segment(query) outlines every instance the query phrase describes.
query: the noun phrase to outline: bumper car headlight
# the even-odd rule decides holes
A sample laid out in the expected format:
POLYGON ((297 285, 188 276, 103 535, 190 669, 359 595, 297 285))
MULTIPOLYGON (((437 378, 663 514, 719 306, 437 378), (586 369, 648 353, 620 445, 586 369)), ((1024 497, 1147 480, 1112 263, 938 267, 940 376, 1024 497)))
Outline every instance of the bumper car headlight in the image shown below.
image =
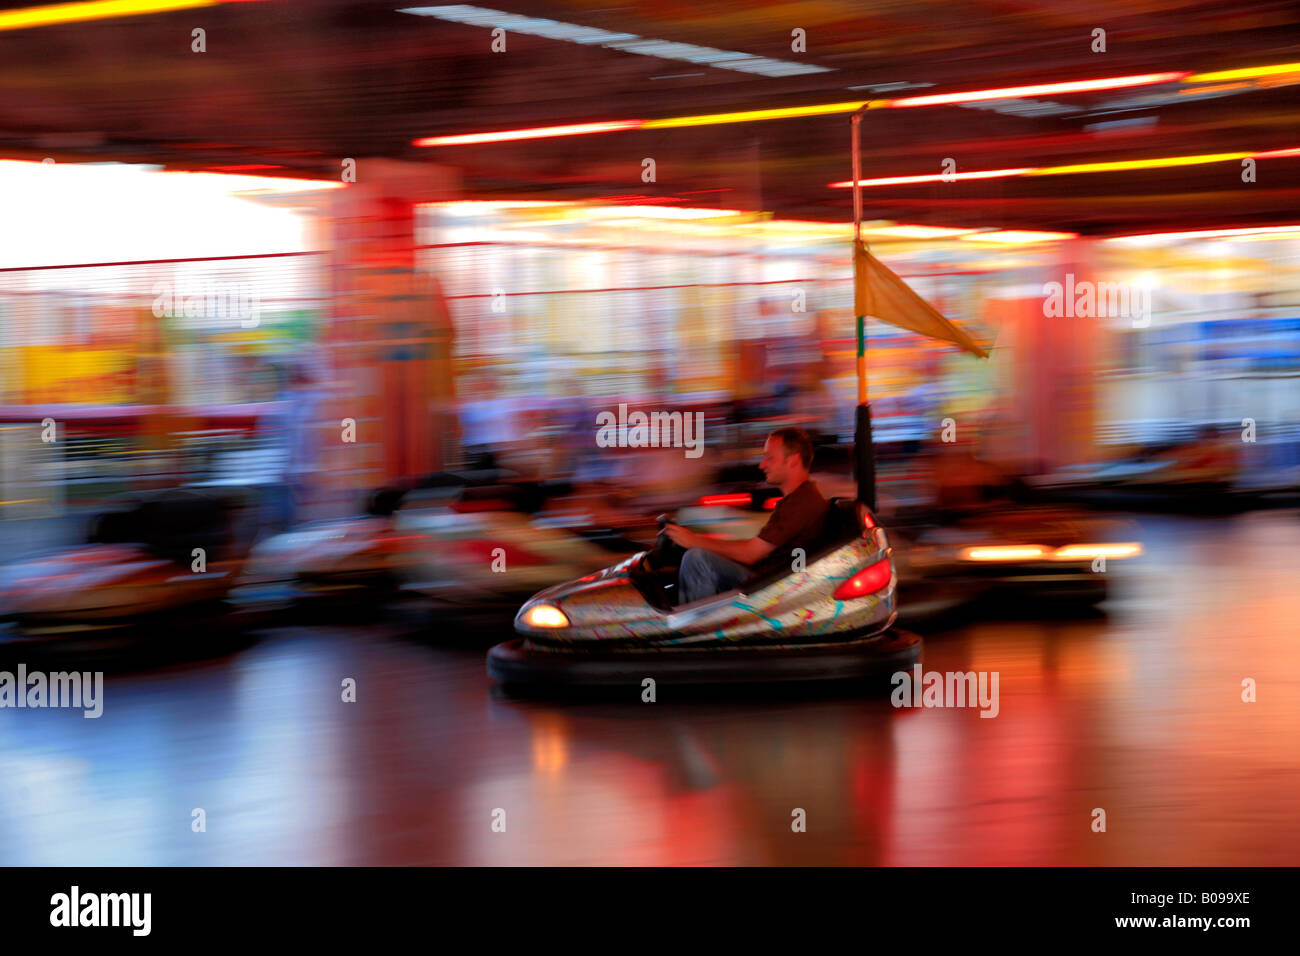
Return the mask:
POLYGON ((568 627, 570 623, 566 615, 559 608, 549 604, 537 604, 528 609, 523 615, 523 622, 531 627, 548 628, 568 627))
POLYGON ((963 549, 961 553, 961 559, 968 561, 1022 561, 1043 558, 1049 553, 1047 548, 1037 545, 1007 545, 1003 546, 989 546, 971 547, 963 549))
POLYGON ((1069 545, 1055 550, 1054 557, 1058 560, 1084 560, 1098 557, 1116 559, 1134 557, 1141 555, 1143 551, 1142 544, 1134 542, 1128 543, 1082 544, 1069 545))

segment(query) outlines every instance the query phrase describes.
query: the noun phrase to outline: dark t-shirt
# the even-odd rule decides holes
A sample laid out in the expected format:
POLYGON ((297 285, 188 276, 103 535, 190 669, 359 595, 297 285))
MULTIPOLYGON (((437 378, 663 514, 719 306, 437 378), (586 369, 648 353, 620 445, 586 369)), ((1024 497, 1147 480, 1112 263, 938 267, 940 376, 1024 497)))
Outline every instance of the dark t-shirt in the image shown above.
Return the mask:
POLYGON ((792 549, 801 548, 807 553, 815 545, 822 532, 829 505, 813 480, 809 479, 778 502, 770 518, 757 536, 774 546, 771 554, 753 567, 753 576, 761 576, 781 567, 789 568, 793 560, 792 549))

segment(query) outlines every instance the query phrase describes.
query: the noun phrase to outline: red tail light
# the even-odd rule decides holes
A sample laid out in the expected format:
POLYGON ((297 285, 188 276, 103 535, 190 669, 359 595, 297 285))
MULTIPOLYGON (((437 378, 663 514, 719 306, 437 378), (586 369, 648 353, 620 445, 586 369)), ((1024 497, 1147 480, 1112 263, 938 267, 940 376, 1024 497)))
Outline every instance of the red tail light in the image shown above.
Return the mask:
POLYGON ((892 573, 890 562, 887 558, 869 567, 858 572, 838 587, 832 596, 837 600, 844 601, 875 594, 888 586, 892 573))

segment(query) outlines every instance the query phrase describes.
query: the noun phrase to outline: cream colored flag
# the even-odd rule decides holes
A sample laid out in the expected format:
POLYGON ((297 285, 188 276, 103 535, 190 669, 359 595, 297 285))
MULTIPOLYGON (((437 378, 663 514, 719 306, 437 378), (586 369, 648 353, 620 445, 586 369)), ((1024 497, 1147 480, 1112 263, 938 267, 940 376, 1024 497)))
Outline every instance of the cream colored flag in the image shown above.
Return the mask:
POLYGON ((926 336, 955 344, 979 357, 987 358, 988 354, 967 333, 947 319, 923 299, 898 276, 866 250, 865 245, 859 241, 855 245, 855 314, 875 318, 888 324, 926 336))

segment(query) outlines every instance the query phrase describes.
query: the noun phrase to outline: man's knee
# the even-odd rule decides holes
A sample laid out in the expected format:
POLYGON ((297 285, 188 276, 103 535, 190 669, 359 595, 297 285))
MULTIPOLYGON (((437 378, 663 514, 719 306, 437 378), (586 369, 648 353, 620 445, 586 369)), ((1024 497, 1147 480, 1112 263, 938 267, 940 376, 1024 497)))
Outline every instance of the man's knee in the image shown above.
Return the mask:
POLYGON ((704 569, 707 565, 707 559, 708 552, 700 548, 690 548, 685 551, 680 565, 681 571, 696 571, 704 569))
POLYGON ((746 569, 736 562, 710 551, 700 548, 687 549, 683 558, 679 574, 682 579, 701 584, 707 583, 714 593, 736 585, 746 576, 746 569))
POLYGON ((679 572, 679 594, 684 602, 689 602, 716 593, 720 590, 717 569, 711 559, 711 553, 703 549, 693 548, 687 550, 683 556, 679 572))

